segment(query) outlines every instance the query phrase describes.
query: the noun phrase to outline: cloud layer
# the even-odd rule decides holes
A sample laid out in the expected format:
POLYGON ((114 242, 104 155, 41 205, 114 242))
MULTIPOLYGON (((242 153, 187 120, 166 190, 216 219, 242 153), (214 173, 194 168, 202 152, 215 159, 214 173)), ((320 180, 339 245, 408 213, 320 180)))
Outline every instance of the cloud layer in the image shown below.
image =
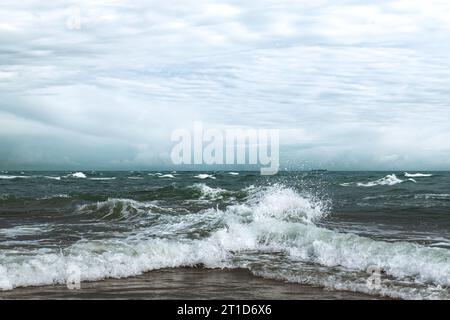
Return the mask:
POLYGON ((319 167, 334 169, 450 169, 450 107, 448 98, 450 94, 450 4, 446 1, 226 1, 129 1, 111 0, 55 1, 47 2, 28 0, 20 2, 5 0, 0 11, 0 169, 63 169, 84 168, 117 169, 154 168, 169 165, 170 133, 175 129, 199 121, 221 128, 232 126, 281 129, 281 162, 285 167, 305 169, 319 167))

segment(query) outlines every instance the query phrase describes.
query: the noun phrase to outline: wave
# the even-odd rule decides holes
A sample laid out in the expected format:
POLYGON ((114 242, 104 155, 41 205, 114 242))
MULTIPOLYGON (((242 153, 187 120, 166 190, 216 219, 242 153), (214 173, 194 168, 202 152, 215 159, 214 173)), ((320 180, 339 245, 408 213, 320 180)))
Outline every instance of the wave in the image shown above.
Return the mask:
POLYGON ((413 197, 415 198, 418 199, 423 199, 430 200, 428 199, 441 200, 450 200, 450 194, 432 194, 428 193, 430 194, 417 194, 413 197))
MULTIPOLYGON (((97 280, 133 276, 158 268, 203 265, 208 268, 245 267, 255 274, 271 278, 322 286, 332 289, 344 289, 404 298, 450 298, 446 288, 450 285, 450 252, 442 248, 429 247, 407 242, 386 242, 367 238, 354 234, 338 232, 321 227, 316 223, 326 218, 330 211, 331 202, 281 185, 274 185, 266 188, 255 187, 248 190, 249 194, 245 203, 231 205, 223 209, 212 208, 189 214, 165 214, 152 226, 117 239, 80 241, 60 252, 37 251, 28 257, 16 256, 5 251, 0 252, 0 288, 7 290, 23 286, 65 283, 68 268, 77 267, 80 271, 82 280, 97 280), (365 270, 370 266, 377 266, 385 271, 381 289, 375 292, 369 290, 365 283, 367 276, 365 270), (255 259, 255 253, 268 258, 268 253, 277 253, 287 260, 280 263, 276 259, 262 264, 260 259, 255 259), (307 269, 303 266, 312 264, 317 267, 307 269), (289 267, 283 267, 283 263, 288 263, 289 267), (195 231, 194 237, 188 235, 195 231)), ((163 210, 154 202, 143 202, 126 199, 109 199, 105 201, 79 207, 79 213, 94 214, 103 219, 131 219, 154 215, 157 210, 163 210)), ((219 194, 224 191, 201 185, 195 185, 205 194, 219 194)))
MULTIPOLYGON (((10 180, 15 179, 41 179, 41 178, 60 181, 60 180, 64 178, 65 179, 75 178, 80 179, 85 179, 88 177, 82 172, 77 172, 62 176, 52 176, 32 175, 28 176, 22 175, 0 175, 0 179, 10 180)), ((111 177, 111 178, 106 177, 104 178, 100 177, 96 178, 94 177, 88 179, 93 180, 112 180, 116 179, 115 177, 111 177)))
POLYGON ((71 196, 67 194, 55 194, 53 195, 45 196, 37 198, 35 199, 38 200, 43 200, 60 199, 67 199, 71 198, 71 196))
POLYGON ((152 209, 159 208, 151 202, 142 202, 130 199, 125 199, 111 198, 104 201, 100 201, 96 203, 78 206, 77 213, 82 214, 89 214, 101 220, 106 220, 117 221, 126 220, 128 221, 142 217, 151 213, 152 209))
POLYGON ((299 222, 305 222, 309 223, 318 221, 323 218, 329 213, 331 205, 329 201, 318 199, 308 194, 299 194, 296 190, 284 186, 280 184, 275 184, 266 188, 251 188, 247 190, 250 194, 246 204, 236 206, 230 208, 239 208, 244 211, 250 210, 253 216, 258 217, 271 217, 277 220, 299 222))
POLYGON ((0 175, 0 179, 8 180, 17 179, 26 179, 31 178, 31 176, 27 176, 19 175, 21 176, 13 175, 0 175))
POLYGON ((61 180, 61 177, 57 176, 56 177, 54 176, 44 176, 45 179, 58 180, 58 181, 61 180))
POLYGON ((398 178, 397 177, 395 174, 391 174, 393 175, 388 175, 383 178, 373 181, 366 183, 357 183, 357 186, 368 187, 376 186, 387 185, 391 186, 404 182, 404 181, 398 178))
MULTIPOLYGON (((230 201, 235 199, 235 197, 241 197, 247 194, 243 192, 234 192, 219 188, 213 188, 201 183, 183 188, 169 186, 157 189, 148 196, 147 200, 143 200, 147 197, 140 197, 140 200, 121 198, 110 198, 92 203, 80 205, 77 209, 77 213, 93 215, 101 220, 130 220, 136 218, 143 218, 153 214, 168 213, 173 213, 173 209, 169 207, 164 207, 160 205, 161 195, 167 195, 168 198, 172 198, 178 195, 182 195, 185 199, 190 197, 190 201, 201 200, 209 201, 214 200, 226 200, 230 201)), ((66 195, 56 195, 51 198, 60 197, 70 197, 66 195)), ((77 196, 81 199, 86 199, 84 197, 77 196)))
POLYGON ((96 178, 89 178, 89 180, 98 181, 103 181, 116 180, 116 177, 98 177, 96 178))
POLYGON ((73 178, 84 179, 88 177, 82 172, 76 172, 74 173, 68 174, 68 175, 64 177, 67 178, 73 178))
POLYGON ((368 182, 356 182, 342 183, 339 185, 346 187, 356 185, 354 186, 361 187, 365 187, 384 186, 392 186, 408 181, 416 183, 416 181, 415 180, 411 178, 406 180, 399 179, 395 174, 390 174, 380 179, 368 182))
POLYGON ((159 178, 170 178, 172 179, 176 177, 172 174, 165 174, 163 175, 158 175, 159 178))
POLYGON ((406 172, 404 174, 405 177, 415 178, 413 177, 431 177, 432 175, 432 174, 416 173, 412 173, 414 174, 406 172))
POLYGON ((66 194, 59 194, 42 196, 38 197, 26 196, 22 196, 10 194, 4 193, 6 194, 0 194, 0 200, 3 201, 11 203, 19 203, 22 207, 24 202, 24 201, 29 202, 35 200, 39 201, 44 200, 57 199, 66 198, 70 198, 70 196, 66 194))
POLYGON ((187 187, 200 192, 200 196, 199 199, 202 200, 222 200, 225 198, 229 198, 233 199, 234 197, 233 198, 234 193, 221 188, 216 188, 210 187, 203 183, 198 183, 189 187, 187 187))
POLYGON ((194 177, 194 178, 203 179, 201 180, 208 179, 215 179, 217 178, 212 175, 208 174, 199 174, 195 176, 194 177))
POLYGON ((20 236, 27 236, 45 233, 51 230, 50 226, 49 226, 45 224, 34 224, 36 225, 22 226, 16 226, 16 227, 0 229, 0 235, 10 238, 14 238, 20 236))

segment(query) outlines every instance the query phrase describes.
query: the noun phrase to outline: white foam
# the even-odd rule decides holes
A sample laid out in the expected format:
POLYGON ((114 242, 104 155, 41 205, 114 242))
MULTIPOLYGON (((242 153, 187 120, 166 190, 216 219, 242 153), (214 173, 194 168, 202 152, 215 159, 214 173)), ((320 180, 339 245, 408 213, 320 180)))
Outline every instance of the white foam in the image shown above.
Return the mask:
POLYGON ((77 211, 81 213, 93 213, 99 215, 100 213, 99 219, 104 220, 117 220, 130 219, 137 216, 141 214, 148 214, 151 209, 155 207, 154 203, 148 202, 142 202, 130 199, 110 198, 105 201, 100 201, 96 203, 92 204, 87 204, 79 206, 77 211))
POLYGON ((57 176, 58 177, 52 176, 44 176, 44 178, 54 180, 61 180, 61 177, 57 176))
POLYGON ((163 175, 159 175, 159 178, 171 178, 172 179, 176 177, 172 174, 165 174, 163 175))
MULTIPOLYGON (((356 186, 361 187, 365 187, 384 186, 391 186, 396 185, 402 183, 406 181, 416 182, 414 179, 402 180, 398 178, 395 174, 391 174, 384 177, 374 181, 366 182, 367 183, 360 182, 356 183, 356 186)), ((348 186, 352 185, 352 183, 342 183, 341 186, 348 186)))
POLYGON ((116 180, 116 177, 98 177, 96 178, 90 178, 90 180, 97 181, 103 181, 116 180))
POLYGON ((414 197, 414 198, 419 199, 430 199, 443 200, 450 199, 450 194, 416 194, 414 197))
POLYGON ((351 186, 353 183, 341 183, 338 185, 345 187, 351 186))
POLYGON ((227 192, 227 191, 221 188, 214 188, 210 187, 203 183, 197 183, 190 187, 199 190, 202 194, 201 199, 215 199, 213 200, 221 199, 223 198, 223 194, 227 192))
POLYGON ((38 200, 45 200, 61 198, 70 198, 71 196, 67 194, 56 194, 52 195, 46 196, 38 198, 36 199, 38 200))
POLYGON ((28 259, 19 259, 9 256, 0 255, 1 262, 0 269, 0 289, 9 290, 21 286, 33 286, 60 283, 65 283, 67 276, 66 272, 71 266, 80 270, 82 281, 100 280, 106 278, 121 278, 140 274, 146 271, 167 267, 190 266, 201 263, 208 267, 219 267, 224 265, 219 262, 227 258, 228 253, 217 245, 208 241, 173 241, 161 239, 151 239, 133 243, 126 239, 124 240, 106 240, 86 242, 82 241, 72 246, 63 254, 42 252, 38 251, 28 259))
POLYGON ((414 178, 415 177, 431 177, 432 175, 432 174, 416 173, 409 173, 405 172, 404 175, 406 177, 414 178))
POLYGON ((194 178, 203 179, 203 180, 206 179, 215 179, 217 178, 212 175, 208 174, 199 174, 195 176, 194 177, 194 178))
POLYGON ((229 172, 229 176, 230 175, 236 176, 240 174, 236 172, 235 172, 229 172))
POLYGON ((410 178, 406 180, 399 179, 395 174, 391 174, 377 180, 366 182, 351 182, 341 183, 338 185, 345 187, 353 186, 362 187, 366 187, 385 186, 392 186, 408 181, 416 183, 416 180, 410 178))
POLYGON ((251 206, 253 213, 256 217, 263 216, 269 216, 279 220, 292 221, 312 222, 317 221, 324 217, 328 213, 329 203, 322 201, 316 200, 308 194, 301 195, 293 189, 284 187, 284 186, 276 184, 268 188, 260 190, 253 190, 251 197, 248 202, 251 206))
POLYGON ((19 236, 31 235, 35 235, 43 233, 49 231, 49 229, 48 225, 33 225, 29 226, 18 226, 10 228, 6 228, 0 229, 0 235, 12 238, 19 236))
POLYGON ((82 172, 76 172, 71 174, 70 174, 65 177, 70 178, 76 178, 83 179, 88 177, 82 172))
POLYGON ((403 182, 404 181, 400 179, 394 174, 390 174, 392 175, 388 175, 383 178, 373 181, 366 183, 357 183, 357 186, 368 187, 376 186, 387 185, 392 186, 403 182))
POLYGON ((24 176, 20 175, 22 176, 12 175, 0 175, 0 179, 10 180, 13 179, 21 179, 32 178, 29 176, 24 176))
MULTIPOLYGON (((414 284, 421 284, 426 288, 422 290, 413 287, 409 289, 402 286, 393 287, 385 286, 382 291, 376 293, 393 297, 422 298, 432 298, 436 296, 450 298, 445 290, 429 292, 428 286, 450 286, 450 252, 442 248, 433 248, 405 242, 397 242, 393 243, 372 240, 352 234, 340 233, 313 225, 296 222, 280 221, 278 217, 285 217, 283 213, 275 217, 264 210, 260 211, 256 210, 252 222, 245 224, 241 222, 234 216, 228 219, 227 228, 216 232, 213 236, 229 251, 257 250, 262 251, 286 251, 292 261, 301 261, 333 268, 342 267, 348 272, 364 272, 369 266, 374 265, 383 269, 388 275, 396 277, 400 282, 405 281, 414 284)), ((281 278, 290 281, 324 286, 331 289, 352 290, 361 292, 372 293, 363 282, 361 286, 359 276, 346 282, 332 277, 325 277, 319 273, 315 275, 299 276, 295 274, 295 266, 291 265, 289 269, 280 270, 272 266, 265 276, 273 278, 281 278)), ((249 214, 250 210, 241 209, 241 213, 249 214)), ((290 211, 289 204, 285 210, 290 211)))

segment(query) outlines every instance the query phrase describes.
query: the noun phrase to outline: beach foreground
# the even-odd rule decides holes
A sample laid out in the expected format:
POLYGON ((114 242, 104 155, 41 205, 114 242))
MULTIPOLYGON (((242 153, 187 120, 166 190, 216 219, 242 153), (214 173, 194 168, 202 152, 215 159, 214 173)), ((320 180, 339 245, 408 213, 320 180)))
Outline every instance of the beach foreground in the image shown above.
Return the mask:
POLYGON ((213 269, 191 268, 172 268, 152 271, 139 276, 122 279, 110 279, 93 282, 82 282, 80 290, 70 290, 63 285, 17 288, 11 291, 0 292, 0 299, 290 299, 294 300, 309 299, 382 299, 382 297, 373 296, 357 293, 342 291, 330 291, 320 288, 256 277, 244 269, 213 269))

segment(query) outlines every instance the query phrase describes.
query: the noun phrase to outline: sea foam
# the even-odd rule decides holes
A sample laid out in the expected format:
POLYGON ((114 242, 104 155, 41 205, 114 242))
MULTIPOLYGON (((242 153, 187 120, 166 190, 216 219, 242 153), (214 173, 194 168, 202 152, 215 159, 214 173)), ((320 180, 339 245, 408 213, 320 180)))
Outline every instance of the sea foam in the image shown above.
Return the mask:
POLYGON ((82 172, 76 172, 71 174, 70 174, 65 177, 69 178, 73 178, 84 179, 88 177, 82 172))
POLYGON ((387 175, 384 177, 373 181, 365 182, 354 182, 342 183, 339 185, 346 187, 352 186, 363 187, 387 186, 393 186, 407 181, 416 183, 417 181, 411 178, 410 178, 406 180, 399 179, 395 174, 389 174, 391 175, 387 175))
POLYGON ((172 174, 165 174, 163 175, 158 175, 159 178, 168 178, 173 179, 176 177, 172 174))
POLYGON ((406 177, 414 178, 415 177, 431 177, 432 175, 433 174, 417 173, 411 173, 405 172, 404 175, 406 177))
POLYGON ((26 176, 20 175, 21 176, 13 175, 0 175, 0 179, 8 180, 17 179, 24 179, 31 178, 30 176, 26 176))
POLYGON ((215 179, 217 178, 212 175, 208 174, 199 174, 195 176, 194 177, 194 178, 203 179, 201 180, 208 179, 215 179))

